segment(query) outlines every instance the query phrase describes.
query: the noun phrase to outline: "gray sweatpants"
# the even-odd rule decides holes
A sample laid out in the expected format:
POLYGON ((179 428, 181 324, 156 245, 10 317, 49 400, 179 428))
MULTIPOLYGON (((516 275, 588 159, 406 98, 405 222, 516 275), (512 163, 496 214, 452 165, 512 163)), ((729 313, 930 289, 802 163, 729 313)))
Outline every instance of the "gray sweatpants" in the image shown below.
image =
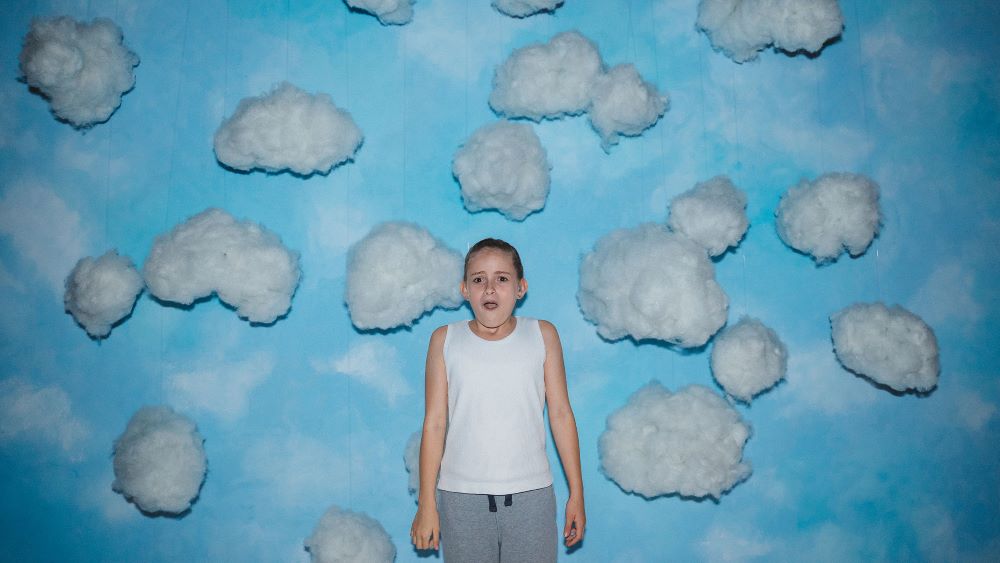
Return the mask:
POLYGON ((441 528, 441 548, 446 563, 555 563, 557 559, 557 541, 555 497, 552 485, 541 489, 512 494, 510 506, 505 505, 505 495, 495 495, 492 504, 488 495, 438 491, 438 506, 441 528), (491 505, 497 509, 494 513, 490 511, 491 505))

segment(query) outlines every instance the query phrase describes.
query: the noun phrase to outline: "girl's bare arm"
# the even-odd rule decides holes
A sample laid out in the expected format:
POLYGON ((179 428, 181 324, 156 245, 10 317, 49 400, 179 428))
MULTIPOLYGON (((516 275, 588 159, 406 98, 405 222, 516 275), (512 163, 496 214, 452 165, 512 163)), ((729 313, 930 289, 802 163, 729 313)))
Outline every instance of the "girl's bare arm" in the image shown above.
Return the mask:
POLYGON ((443 453, 447 422, 447 379, 443 354, 443 344, 448 329, 444 326, 435 330, 431 337, 428 349, 425 368, 425 412, 420 450, 419 475, 418 510, 411 528, 411 539, 417 549, 438 549, 440 538, 440 522, 436 504, 436 485, 443 453))

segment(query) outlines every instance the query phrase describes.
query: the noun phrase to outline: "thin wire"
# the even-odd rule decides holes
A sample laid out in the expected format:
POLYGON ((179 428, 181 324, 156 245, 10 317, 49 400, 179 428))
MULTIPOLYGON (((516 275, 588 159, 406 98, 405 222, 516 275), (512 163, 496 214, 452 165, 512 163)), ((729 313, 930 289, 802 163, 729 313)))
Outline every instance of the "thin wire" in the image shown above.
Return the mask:
MULTIPOLYGON (((225 36, 224 43, 224 62, 223 66, 224 72, 223 99, 222 110, 224 119, 225 113, 228 109, 229 67, 230 67, 230 27, 232 23, 230 9, 230 3, 226 2, 225 36)), ((219 166, 219 171, 222 175, 223 197, 223 207, 228 210, 228 178, 229 174, 224 167, 219 166)))

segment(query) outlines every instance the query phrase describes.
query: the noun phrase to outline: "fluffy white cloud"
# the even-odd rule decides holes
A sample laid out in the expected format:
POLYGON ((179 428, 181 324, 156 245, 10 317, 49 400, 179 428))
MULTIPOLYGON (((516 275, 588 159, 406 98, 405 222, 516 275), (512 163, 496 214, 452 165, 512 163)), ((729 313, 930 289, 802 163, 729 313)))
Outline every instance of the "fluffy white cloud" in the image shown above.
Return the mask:
POLYGON ((71 400, 64 390, 56 385, 38 388, 29 381, 14 377, 0 380, 0 444, 23 440, 56 443, 75 460, 77 447, 83 439, 89 435, 89 431, 85 424, 73 415, 71 400))
POLYGON ((543 12, 552 12, 563 4, 564 0, 493 0, 492 5, 500 12, 506 15, 514 17, 524 17, 543 12))
POLYGON ((796 250, 810 255, 819 263, 836 260, 845 248, 854 257, 865 252, 877 233, 881 222, 878 185, 870 179, 862 175, 846 173, 826 173, 812 182, 804 179, 796 186, 789 188, 782 196, 776 212, 776 227, 779 235, 785 243, 796 250))
POLYGON ((668 106, 668 97, 658 92, 656 86, 644 80, 633 64, 619 64, 597 77, 593 83, 591 104, 588 110, 589 117, 592 125, 602 138, 602 146, 606 151, 613 145, 618 143, 620 135, 637 136, 657 122, 668 106))
POLYGON ((932 390, 938 384, 939 364, 937 339, 929 326, 918 316, 897 305, 889 307, 880 302, 874 303, 856 303, 831 315, 832 338, 837 358, 849 370, 900 392, 913 391, 924 392, 932 390))
POLYGON ((228 422, 232 422, 242 417, 247 411, 250 393, 266 380, 271 375, 275 362, 273 355, 265 352, 258 352, 245 360, 220 362, 216 365, 207 365, 198 369, 170 374, 164 383, 169 403, 180 410, 209 412, 228 422))
POLYGON ((547 43, 534 43, 513 51, 506 61, 497 67, 493 80, 493 87, 488 104, 499 114, 511 117, 526 117, 536 121, 583 113, 591 100, 591 88, 603 68, 603 62, 595 44, 575 30, 557 34, 547 43))
POLYGON ((81 23, 69 17, 63 17, 35 19, 24 41, 20 57, 20 69, 28 85, 39 90, 50 102, 53 114, 77 127, 84 127, 106 121, 120 104, 122 95, 134 86, 133 67, 139 63, 138 56, 123 45, 122 30, 109 19, 99 18, 90 23, 81 23))
POLYGON ((363 513, 345 510, 335 505, 329 508, 317 524, 311 535, 305 541, 305 546, 311 555, 311 561, 318 563, 346 563, 350 562, 391 563, 395 558, 396 550, 389 535, 378 521, 363 513))
POLYGON ((239 221, 223 210, 212 208, 190 218, 168 233, 158 236, 143 267, 143 275, 150 291, 157 299, 188 305, 198 299, 215 293, 224 302, 235 307, 239 316, 255 323, 271 323, 288 312, 300 275, 298 255, 284 246, 277 235, 250 221, 239 221))
POLYGON ((263 96, 242 99, 232 116, 224 120, 215 134, 214 147, 219 162, 231 168, 246 171, 258 169, 273 173, 288 170, 301 175, 329 172, 334 166, 351 159, 362 142, 362 133, 348 113, 335 105, 328 94, 323 93, 312 95, 285 81, 263 96))
POLYGON ((115 477, 112 488, 132 501, 144 512, 178 514, 186 511, 197 496, 206 473, 207 463, 202 437, 191 419, 164 406, 148 406, 140 409, 133 415, 122 435, 115 440, 113 464, 115 477))
POLYGON ((697 26, 706 32, 715 48, 723 52, 735 61, 741 63, 756 58, 759 51, 770 45, 789 53, 804 51, 817 54, 827 41, 840 35, 843 25, 843 17, 837 0, 701 0, 698 10, 697 26))
POLYGON ((418 430, 409 437, 405 447, 404 456, 404 464, 409 476, 408 485, 408 489, 412 496, 419 494, 419 457, 422 438, 422 431, 418 430))
POLYGON ((376 16, 383 25, 402 25, 408 23, 412 20, 413 14, 412 4, 416 0, 345 0, 346 4, 350 7, 370 13, 376 16))
POLYGON ((690 385, 673 394, 655 379, 634 393, 626 404, 608 417, 606 430, 599 437, 599 449, 602 471, 625 491, 634 492, 647 498, 671 494, 696 498, 711 496, 717 499, 751 474, 751 466, 742 461, 743 446, 751 434, 750 428, 725 400, 707 388, 699 385, 690 385))
POLYGON ((380 340, 369 340, 356 343, 341 357, 330 361, 322 361, 316 360, 312 362, 313 369, 320 373, 340 373, 356 379, 382 393, 390 406, 394 406, 398 398, 412 394, 412 389, 402 375, 402 367, 396 348, 380 340))
POLYGON ((715 280, 715 269, 702 247, 684 237, 669 232, 661 225, 649 223, 632 229, 616 230, 599 239, 593 250, 585 255, 581 261, 578 301, 585 317, 597 325, 597 332, 606 339, 615 340, 629 336, 635 340, 650 339, 664 340, 684 347, 702 346, 725 323, 729 299, 715 280))
POLYGON ((105 337, 110 333, 112 325, 130 314, 137 298, 144 288, 144 282, 130 258, 118 255, 116 250, 110 250, 99 258, 85 257, 78 262, 66 280, 66 290, 64 296, 64 307, 90 335, 97 338, 105 337))
POLYGON ((349 250, 345 291, 345 300, 354 326, 360 329, 388 329, 411 324, 423 314, 437 307, 450 308, 458 307, 462 302, 459 286, 463 271, 463 257, 418 225, 404 222, 387 222, 377 226, 349 250))
POLYGON ((747 403, 756 395, 773 386, 785 376, 787 364, 787 350, 775 332, 758 320, 750 317, 744 317, 736 324, 725 329, 716 337, 711 354, 711 365, 713 376, 728 394, 747 403))
POLYGON ((500 121, 478 128, 456 153, 453 162, 453 173, 459 182, 465 207, 469 210, 496 209, 512 220, 522 220, 529 214, 544 207, 550 186, 549 165, 546 152, 531 125, 500 121))
POLYGON ((670 204, 669 225, 672 230, 689 238, 705 247, 711 256, 721 255, 728 248, 737 245, 747 230, 749 223, 746 213, 747 198, 745 193, 734 186, 727 176, 717 176, 709 180, 696 184, 694 188, 675 197, 670 204))

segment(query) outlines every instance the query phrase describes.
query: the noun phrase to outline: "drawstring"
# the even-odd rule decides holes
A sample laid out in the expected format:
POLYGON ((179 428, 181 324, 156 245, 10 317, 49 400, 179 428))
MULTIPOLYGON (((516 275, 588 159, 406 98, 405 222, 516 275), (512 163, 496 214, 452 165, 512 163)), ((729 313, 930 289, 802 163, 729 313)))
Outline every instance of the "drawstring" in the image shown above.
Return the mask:
MULTIPOLYGON (((497 507, 494 495, 487 495, 488 499, 489 508, 489 512, 497 513, 497 507)), ((512 494, 507 494, 504 498, 504 506, 508 507, 512 506, 512 494)))

